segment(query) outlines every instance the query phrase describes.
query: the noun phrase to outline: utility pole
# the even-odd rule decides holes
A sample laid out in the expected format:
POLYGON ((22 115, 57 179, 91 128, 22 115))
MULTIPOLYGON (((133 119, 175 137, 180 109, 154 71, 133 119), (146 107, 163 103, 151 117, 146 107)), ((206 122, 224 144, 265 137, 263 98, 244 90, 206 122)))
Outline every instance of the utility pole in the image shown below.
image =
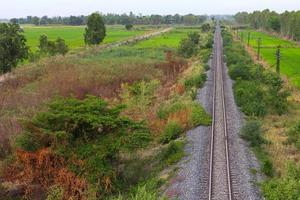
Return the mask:
POLYGON ((261 42, 261 38, 258 38, 257 41, 258 48, 257 51, 257 60, 261 59, 260 58, 260 54, 261 42))
POLYGON ((280 45, 277 47, 276 54, 276 71, 279 76, 280 74, 280 64, 281 54, 280 50, 281 46, 280 45))
POLYGON ((248 32, 248 40, 247 45, 249 48, 250 44, 250 32, 248 32))

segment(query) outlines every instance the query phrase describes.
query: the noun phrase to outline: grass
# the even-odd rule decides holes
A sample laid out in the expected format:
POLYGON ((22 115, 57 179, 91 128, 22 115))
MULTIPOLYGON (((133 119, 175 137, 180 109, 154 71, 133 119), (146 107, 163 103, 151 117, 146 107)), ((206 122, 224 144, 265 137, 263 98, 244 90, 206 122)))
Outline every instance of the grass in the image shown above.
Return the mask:
POLYGON ((261 51, 261 55, 263 60, 264 60, 271 66, 275 69, 276 59, 275 52, 276 54, 276 46, 280 45, 282 46, 281 51, 281 66, 280 70, 282 74, 286 75, 294 86, 296 86, 299 90, 300 86, 300 47, 294 42, 282 39, 276 36, 274 36, 264 33, 256 31, 250 31, 243 31, 244 35, 244 42, 247 43, 246 39, 248 32, 252 33, 251 34, 250 45, 257 53, 257 38, 262 38, 261 47, 262 45, 261 51))
MULTIPOLYGON (((184 144, 178 141, 173 141, 165 145, 167 153, 160 157, 159 153, 164 149, 159 142, 163 131, 169 121, 175 121, 181 125, 184 131, 200 124, 209 124, 211 120, 209 116, 199 104, 196 105, 191 94, 202 81, 196 80, 185 88, 183 84, 185 79, 190 79, 195 77, 194 73, 205 73, 201 64, 190 66, 188 61, 178 57, 174 54, 166 54, 165 49, 176 51, 177 45, 183 37, 186 37, 188 31, 179 29, 167 34, 169 38, 173 38, 171 43, 167 38, 164 46, 150 45, 152 41, 156 41, 159 37, 151 38, 149 45, 143 45, 144 41, 133 45, 104 50, 100 52, 94 52, 90 49, 80 51, 76 54, 69 55, 65 57, 56 56, 23 66, 16 69, 14 79, 0 86, 0 93, 5 95, 0 96, 0 133, 5 133, 4 137, 20 134, 25 130, 23 122, 34 118, 35 114, 48 110, 47 103, 51 102, 58 96, 68 99, 72 97, 84 101, 87 95, 101 97, 109 103, 109 107, 113 108, 119 104, 125 104, 127 108, 120 115, 127 116, 136 121, 143 120, 150 132, 152 141, 150 149, 145 149, 131 154, 123 152, 116 156, 117 162, 113 162, 113 169, 117 169, 117 173, 112 174, 113 179, 106 177, 99 181, 108 188, 100 195, 107 196, 119 194, 131 195, 130 190, 142 181, 157 175, 163 169, 162 165, 167 166, 174 164, 184 156, 183 150, 184 144), (165 119, 160 119, 157 115, 158 109, 164 105, 173 107, 176 101, 180 101, 182 105, 168 113, 165 119), (133 161, 134 156, 138 158, 133 161), (181 34, 177 34, 178 30, 181 34)), ((85 138, 86 143, 80 142, 73 146, 75 152, 71 160, 76 159, 74 155, 82 155, 80 160, 87 159, 88 166, 98 166, 96 172, 102 173, 100 166, 104 164, 98 154, 112 149, 119 145, 115 141, 107 145, 100 145, 92 138, 85 138), (90 160, 87 154, 95 157, 90 160)), ((23 156, 32 156, 38 159, 40 154, 46 157, 57 154, 54 148, 50 150, 43 150, 29 154, 23 154, 23 156)), ((74 160, 74 164, 63 173, 69 176, 69 180, 74 180, 74 174, 69 173, 68 169, 78 173, 78 169, 74 166, 81 163, 74 160)), ((8 145, 0 149, 1 158, 15 150, 10 149, 10 152, 2 152, 1 149, 6 149, 12 148, 8 145)), ((59 152, 63 153, 67 150, 66 145, 62 145, 59 152)), ((97 132, 102 132, 103 128, 97 126, 97 132)), ((87 177, 86 181, 92 181, 87 178, 99 178, 98 175, 94 177, 87 177)), ((58 137, 63 136, 63 132, 59 132, 58 137)), ((70 158, 68 154, 64 154, 66 159, 70 158)), ((125 140, 119 144, 128 144, 125 140)), ((53 166, 49 163, 42 166, 53 166)), ((137 200, 142 197, 136 194, 137 200)), ((15 175, 21 172, 16 170, 15 175)), ((84 172, 81 177, 86 177, 84 172)), ((15 137, 11 137, 13 143, 15 137)), ((95 120, 100 119, 95 116, 95 120)), ((48 159, 43 159, 42 163, 48 159)), ((65 184, 70 183, 66 180, 65 184)), ((111 158, 112 154, 107 157, 111 158)))
POLYGON ((164 34, 154 38, 153 39, 140 42, 137 44, 136 45, 137 48, 160 48, 164 47, 171 48, 176 48, 178 47, 181 40, 184 37, 190 32, 196 32, 201 30, 193 29, 175 29, 168 33, 166 33, 164 34))
MULTIPOLYGON (((74 49, 85 46, 83 37, 85 28, 84 26, 35 26, 25 25, 23 27, 25 35, 27 39, 27 45, 33 49, 33 50, 37 50, 39 43, 39 38, 42 34, 46 34, 49 40, 54 40, 58 37, 65 39, 66 43, 71 49, 74 49)), ((140 35, 145 33, 147 29, 145 30, 134 30, 128 31, 122 26, 107 26, 107 35, 103 42, 105 44, 114 42, 126 39, 135 36, 140 35)))
MULTIPOLYGON (((254 150, 258 159, 262 160, 262 170, 268 173, 271 172, 271 166, 273 166, 273 170, 272 177, 268 178, 260 184, 263 194, 266 199, 278 200, 283 199, 298 199, 299 197, 300 152, 298 146, 298 141, 299 133, 297 127, 300 121, 300 108, 299 104, 300 100, 300 94, 298 89, 294 87, 291 87, 290 83, 285 83, 285 89, 289 87, 291 96, 288 99, 288 112, 282 115, 268 114, 264 117, 259 119, 262 125, 263 136, 267 142, 259 148, 255 147, 254 150)), ((282 69, 282 71, 290 79, 292 84, 299 87, 296 77, 298 73, 299 67, 296 66, 299 64, 299 59, 288 57, 290 56, 298 55, 299 49, 287 48, 282 48, 283 65, 287 67, 282 69), (293 70, 294 75, 288 73, 289 70, 293 70)), ((268 44, 274 45, 274 43, 279 43, 289 45, 294 45, 294 43, 262 33, 258 34, 264 36, 268 44)), ((262 49, 262 56, 264 60, 268 62, 268 64, 273 64, 274 49, 262 49)), ((256 43, 252 42, 253 48, 256 43)), ((247 50, 251 53, 251 49, 247 50)))

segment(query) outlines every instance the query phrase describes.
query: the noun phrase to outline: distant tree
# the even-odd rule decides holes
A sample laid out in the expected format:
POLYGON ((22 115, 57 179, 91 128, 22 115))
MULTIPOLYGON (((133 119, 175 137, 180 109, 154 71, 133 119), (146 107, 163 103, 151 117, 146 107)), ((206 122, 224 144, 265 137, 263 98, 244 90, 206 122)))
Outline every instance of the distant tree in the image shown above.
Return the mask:
POLYGON ((91 45, 97 45, 101 43, 104 39, 106 35, 106 30, 104 22, 102 16, 98 13, 94 13, 88 17, 87 22, 87 28, 85 29, 84 40, 86 44, 91 45))
POLYGON ((39 41, 39 46, 40 52, 44 54, 48 52, 48 39, 47 35, 41 35, 39 41))
POLYGON ((26 40, 24 34, 23 36, 23 31, 18 24, 12 24, 0 23, 0 73, 5 73, 9 72, 13 69, 12 68, 16 67, 19 62, 22 61, 28 57, 28 49, 29 49, 26 45, 26 40))
POLYGON ((210 24, 206 23, 201 26, 201 30, 204 32, 208 32, 209 31, 211 27, 210 28, 210 24))
POLYGON ((36 16, 32 18, 32 23, 37 26, 40 24, 40 20, 38 16, 37 18, 36 16))
POLYGON ((48 41, 48 45, 47 43, 48 47, 48 52, 50 56, 53 56, 57 54, 56 43, 53 41, 48 41))
POLYGON ((53 56, 57 54, 65 55, 69 50, 68 46, 66 44, 64 39, 58 37, 55 42, 53 41, 48 41, 48 37, 45 35, 41 35, 40 38, 39 42, 40 42, 39 46, 40 52, 41 54, 45 55, 49 54, 47 55, 53 56))
POLYGON ((49 23, 49 21, 48 16, 43 16, 40 20, 39 24, 44 25, 50 24, 49 23))
POLYGON ((65 44, 65 40, 61 38, 57 38, 56 43, 55 41, 56 45, 55 43, 56 47, 56 51, 58 54, 65 55, 69 50, 68 46, 65 44))
POLYGON ((11 18, 13 19, 10 19, 10 23, 15 24, 19 23, 19 19, 15 18, 11 18))
POLYGON ((133 25, 131 24, 126 24, 125 26, 126 30, 131 30, 133 27, 133 25))

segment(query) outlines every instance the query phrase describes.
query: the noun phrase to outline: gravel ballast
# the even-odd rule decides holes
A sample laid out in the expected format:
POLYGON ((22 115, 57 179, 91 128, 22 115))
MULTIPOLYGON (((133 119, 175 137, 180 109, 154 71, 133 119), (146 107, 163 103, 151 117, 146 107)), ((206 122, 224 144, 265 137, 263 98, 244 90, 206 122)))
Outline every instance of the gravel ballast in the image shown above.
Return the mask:
MULTIPOLYGON (((244 121, 243 116, 235 102, 232 87, 232 82, 228 74, 226 64, 223 71, 225 102, 227 113, 227 123, 229 150, 230 168, 232 179, 232 187, 233 199, 240 200, 257 200, 262 199, 259 190, 256 183, 262 180, 258 173, 253 173, 253 171, 259 171, 259 165, 255 157, 249 148, 246 142, 240 138, 239 133, 244 121)), ((186 155, 183 160, 178 163, 178 167, 179 169, 171 181, 166 193, 167 196, 175 199, 188 200, 208 200, 209 166, 211 127, 200 126, 187 132, 187 143, 185 149, 186 155)), ((197 100, 204 108, 208 113, 212 114, 213 92, 213 67, 211 60, 209 63, 211 68, 207 73, 207 80, 203 88, 198 90, 197 100)))

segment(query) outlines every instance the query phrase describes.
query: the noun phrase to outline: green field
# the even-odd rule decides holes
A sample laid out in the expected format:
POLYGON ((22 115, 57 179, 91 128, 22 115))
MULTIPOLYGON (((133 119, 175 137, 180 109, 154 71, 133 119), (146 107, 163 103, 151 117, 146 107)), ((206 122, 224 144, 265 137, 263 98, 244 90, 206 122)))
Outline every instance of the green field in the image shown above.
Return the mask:
MULTIPOLYGON (((39 44, 39 38, 42 34, 46 34, 49 40, 54 40, 58 37, 64 38, 68 46, 73 49, 84 46, 83 33, 84 35, 84 26, 31 26, 27 25, 23 26, 24 32, 27 39, 27 43, 29 47, 30 47, 34 50, 36 50, 39 44)), ((107 35, 103 43, 111 43, 117 41, 126 39, 135 36, 143 34, 150 29, 136 30, 128 31, 122 26, 107 26, 107 35)))
POLYGON ((195 29, 181 29, 177 28, 168 33, 165 33, 157 37, 147 40, 137 43, 139 44, 134 45, 139 48, 157 48, 164 47, 173 48, 177 48, 182 38, 187 36, 187 33, 191 32, 195 32, 198 31, 199 33, 199 30, 195 29))
POLYGON ((281 45, 281 73, 287 76, 291 82, 293 84, 300 89, 300 47, 294 42, 282 39, 268 34, 255 31, 249 31, 243 31, 244 37, 244 43, 247 43, 247 39, 248 32, 250 32, 251 37, 250 38, 250 44, 257 52, 257 38, 261 38, 261 54, 262 58, 275 68, 274 66, 276 62, 276 46, 281 45))

